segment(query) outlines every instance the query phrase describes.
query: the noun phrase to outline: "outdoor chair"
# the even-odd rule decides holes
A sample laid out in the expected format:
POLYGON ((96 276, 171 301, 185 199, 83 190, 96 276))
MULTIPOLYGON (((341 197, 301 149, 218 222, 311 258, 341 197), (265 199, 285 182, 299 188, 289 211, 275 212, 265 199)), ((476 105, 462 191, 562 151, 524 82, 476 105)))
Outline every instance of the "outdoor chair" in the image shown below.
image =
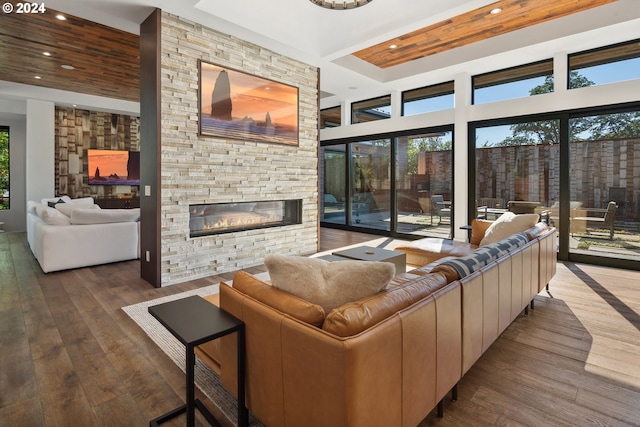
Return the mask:
POLYGON ((613 241, 614 231, 614 222, 617 205, 614 201, 610 201, 606 209, 586 208, 579 209, 580 213, 586 214, 582 216, 572 216, 572 236, 578 224, 583 225, 585 230, 589 223, 597 223, 599 227, 609 229, 609 239, 613 241), (598 216, 590 216, 593 215, 603 214, 598 216))
POLYGON ((438 216, 439 220, 438 225, 439 225, 443 218, 450 218, 451 214, 451 210, 445 203, 444 199, 442 195, 435 195, 431 197, 431 215, 433 220, 433 216, 438 216))

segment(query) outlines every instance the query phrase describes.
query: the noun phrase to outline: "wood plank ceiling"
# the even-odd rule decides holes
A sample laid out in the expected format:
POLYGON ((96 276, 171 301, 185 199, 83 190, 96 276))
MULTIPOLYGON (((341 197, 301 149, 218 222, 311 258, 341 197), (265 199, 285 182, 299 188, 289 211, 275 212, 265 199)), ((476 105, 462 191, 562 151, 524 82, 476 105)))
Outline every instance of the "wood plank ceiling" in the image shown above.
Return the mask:
POLYGON ((7 81, 138 102, 140 97, 139 36, 69 15, 65 15, 67 19, 63 21, 55 18, 59 11, 48 9, 45 13, 24 15, 15 13, 3 14, 0 29, 0 79, 7 81), (62 68, 63 64, 73 66, 72 70, 62 68), (51 56, 45 56, 44 52, 48 52, 51 56))
POLYGON ((354 53, 355 56, 376 66, 383 69, 480 41, 492 37, 504 34, 616 1, 617 0, 501 0, 494 3, 378 44, 354 53), (491 14, 494 8, 502 9, 501 13, 491 14))

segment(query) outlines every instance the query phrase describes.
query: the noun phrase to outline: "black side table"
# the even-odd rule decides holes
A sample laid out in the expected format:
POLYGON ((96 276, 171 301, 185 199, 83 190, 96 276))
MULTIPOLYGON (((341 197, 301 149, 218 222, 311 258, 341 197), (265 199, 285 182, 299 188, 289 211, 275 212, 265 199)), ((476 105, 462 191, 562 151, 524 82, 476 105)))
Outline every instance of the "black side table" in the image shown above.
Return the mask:
POLYGON ((195 422, 195 408, 197 408, 212 426, 221 426, 199 399, 195 399, 194 386, 195 347, 199 345, 232 333, 237 332, 238 386, 238 427, 244 427, 248 426, 248 412, 245 405, 245 326, 243 322, 197 295, 149 307, 148 311, 180 341, 186 346, 186 404, 179 407, 151 421, 149 427, 155 427, 185 412, 187 413, 187 427, 193 427, 195 422))

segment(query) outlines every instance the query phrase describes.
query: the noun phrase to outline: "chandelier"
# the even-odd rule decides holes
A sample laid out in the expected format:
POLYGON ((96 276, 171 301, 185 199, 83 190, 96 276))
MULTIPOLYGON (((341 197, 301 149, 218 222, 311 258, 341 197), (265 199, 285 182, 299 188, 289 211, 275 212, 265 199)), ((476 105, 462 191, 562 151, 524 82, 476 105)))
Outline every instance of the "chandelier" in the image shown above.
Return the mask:
POLYGON ((329 9, 343 10, 348 9, 353 9, 358 7, 363 6, 369 3, 374 0, 339 0, 335 1, 321 0, 309 0, 318 6, 323 7, 329 9))

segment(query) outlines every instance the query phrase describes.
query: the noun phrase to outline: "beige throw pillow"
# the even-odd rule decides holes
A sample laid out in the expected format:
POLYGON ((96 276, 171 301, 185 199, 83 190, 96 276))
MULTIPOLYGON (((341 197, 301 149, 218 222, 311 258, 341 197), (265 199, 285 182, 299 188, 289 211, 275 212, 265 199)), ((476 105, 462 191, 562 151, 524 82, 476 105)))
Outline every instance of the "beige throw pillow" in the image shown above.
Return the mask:
POLYGON ((393 263, 381 262, 353 261, 351 260, 330 262, 321 259, 292 256, 269 255, 265 259, 265 263, 270 275, 272 286, 321 306, 327 314, 334 308, 358 299, 375 294, 386 287, 395 274, 395 267, 393 263))
POLYGON ((536 224, 539 220, 539 214, 519 214, 517 215, 512 212, 505 212, 487 229, 480 243, 481 246, 491 243, 497 242, 515 233, 523 232, 536 224))

